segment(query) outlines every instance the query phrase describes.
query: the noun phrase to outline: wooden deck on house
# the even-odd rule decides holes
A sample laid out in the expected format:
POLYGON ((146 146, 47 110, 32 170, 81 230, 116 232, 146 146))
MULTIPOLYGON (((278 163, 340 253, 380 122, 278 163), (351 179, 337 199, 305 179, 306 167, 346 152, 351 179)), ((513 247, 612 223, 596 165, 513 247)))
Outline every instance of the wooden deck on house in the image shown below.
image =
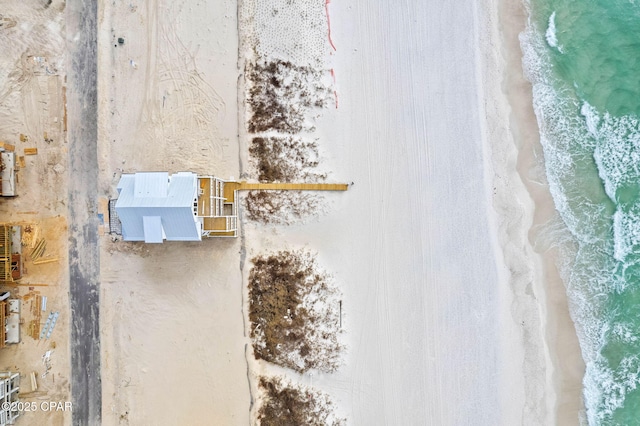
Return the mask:
POLYGON ((235 237, 238 225, 236 191, 247 190, 288 190, 311 191, 345 191, 349 188, 347 184, 307 183, 256 183, 225 181, 209 176, 198 176, 197 215, 202 222, 202 232, 208 236, 222 236, 235 237))
POLYGON ((227 224, 226 217, 207 217, 202 220, 204 224, 203 229, 209 231, 227 231, 227 224))
POLYGON ((200 216, 208 216, 212 215, 213 204, 211 200, 210 194, 212 189, 209 179, 199 179, 198 206, 198 210, 197 214, 200 216))
POLYGON ((224 204, 231 202, 223 200, 224 182, 212 177, 199 177, 198 198, 198 208, 197 215, 203 217, 212 217, 224 215, 224 204))
POLYGON ((227 202, 231 202, 231 203, 235 202, 235 192, 237 188, 238 184, 237 182, 225 182, 223 195, 227 202))

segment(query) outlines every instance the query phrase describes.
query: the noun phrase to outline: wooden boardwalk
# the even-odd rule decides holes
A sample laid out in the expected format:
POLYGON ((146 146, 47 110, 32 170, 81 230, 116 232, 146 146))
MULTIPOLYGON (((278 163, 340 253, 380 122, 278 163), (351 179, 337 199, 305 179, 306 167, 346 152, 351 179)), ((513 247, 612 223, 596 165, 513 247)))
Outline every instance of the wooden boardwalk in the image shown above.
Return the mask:
POLYGON ((310 183, 259 183, 237 182, 228 182, 224 184, 234 190, 293 190, 316 191, 345 191, 349 188, 347 184, 310 183))

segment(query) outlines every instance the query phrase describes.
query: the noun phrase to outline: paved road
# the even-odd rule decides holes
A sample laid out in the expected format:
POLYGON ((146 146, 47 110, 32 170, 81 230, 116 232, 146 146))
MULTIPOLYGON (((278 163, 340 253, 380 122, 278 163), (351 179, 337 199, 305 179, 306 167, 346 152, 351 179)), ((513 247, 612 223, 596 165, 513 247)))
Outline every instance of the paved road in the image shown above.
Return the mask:
POLYGON ((69 196, 70 233, 69 239, 70 285, 70 299, 72 320, 71 337, 71 387, 73 406, 73 425, 99 425, 101 421, 101 407, 102 401, 100 367, 99 294, 99 263, 97 205, 98 162, 97 157, 97 2, 86 0, 68 0, 66 6, 68 62, 67 101, 70 181, 69 196))

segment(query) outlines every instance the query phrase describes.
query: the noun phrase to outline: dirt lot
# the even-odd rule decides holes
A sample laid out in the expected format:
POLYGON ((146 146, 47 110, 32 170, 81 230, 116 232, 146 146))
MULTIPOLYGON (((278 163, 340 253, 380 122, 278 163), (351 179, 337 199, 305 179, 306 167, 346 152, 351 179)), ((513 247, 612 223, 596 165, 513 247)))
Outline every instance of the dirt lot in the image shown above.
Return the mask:
MULTIPOLYGON (((41 403, 45 401, 70 402, 70 371, 69 336, 70 318, 68 292, 68 240, 67 205, 68 169, 66 132, 64 46, 64 1, 54 1, 46 8, 44 2, 32 1, 16 2, 0 0, 0 44, 3 55, 0 59, 0 140, 15 145, 16 156, 21 159, 17 173, 17 197, 0 199, 0 222, 21 224, 26 238, 30 233, 46 240, 46 249, 42 257, 52 259, 50 263, 34 264, 30 256, 31 248, 28 241, 23 247, 24 275, 17 285, 3 286, 1 291, 11 291, 13 297, 21 299, 21 343, 0 349, 0 371, 15 371, 21 374, 20 398, 24 401, 41 403), (59 317, 50 338, 36 339, 29 335, 29 325, 34 321, 44 323, 50 312, 59 312, 59 317), (36 304, 36 296, 47 297, 46 311, 42 312, 36 304), (32 391, 29 377, 30 372, 36 372, 38 390, 32 391), (51 349, 49 370, 43 361, 43 354, 51 349), (37 155, 25 155, 26 148, 37 148, 37 155)), ((62 425, 71 423, 71 411, 52 412, 41 410, 23 414, 22 424, 62 425)))
MULTIPOLYGON (((115 242, 107 234, 101 238, 101 326, 103 401, 103 420, 105 424, 248 424, 250 400, 245 351, 241 270, 239 265, 240 239, 214 239, 197 243, 167 242, 161 245, 115 242)), ((116 195, 115 187, 122 172, 149 171, 191 171, 227 178, 238 175, 237 118, 237 55, 236 6, 234 1, 208 2, 178 2, 157 0, 144 3, 105 3, 100 12, 99 121, 100 196, 105 200, 116 195)))

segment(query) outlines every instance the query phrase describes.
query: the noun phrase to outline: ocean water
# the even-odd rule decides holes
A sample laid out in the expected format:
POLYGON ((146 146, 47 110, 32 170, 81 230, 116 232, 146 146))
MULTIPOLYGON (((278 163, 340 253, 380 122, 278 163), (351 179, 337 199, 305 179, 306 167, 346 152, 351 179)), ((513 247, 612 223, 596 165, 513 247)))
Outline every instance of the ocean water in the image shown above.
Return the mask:
POLYGON ((640 425, 640 0, 529 0, 530 23, 521 37, 526 72, 533 85, 534 106, 540 127, 547 176, 556 207, 565 225, 565 230, 549 231, 561 249, 560 265, 586 366, 583 395, 586 409, 585 418, 589 425, 640 425))

